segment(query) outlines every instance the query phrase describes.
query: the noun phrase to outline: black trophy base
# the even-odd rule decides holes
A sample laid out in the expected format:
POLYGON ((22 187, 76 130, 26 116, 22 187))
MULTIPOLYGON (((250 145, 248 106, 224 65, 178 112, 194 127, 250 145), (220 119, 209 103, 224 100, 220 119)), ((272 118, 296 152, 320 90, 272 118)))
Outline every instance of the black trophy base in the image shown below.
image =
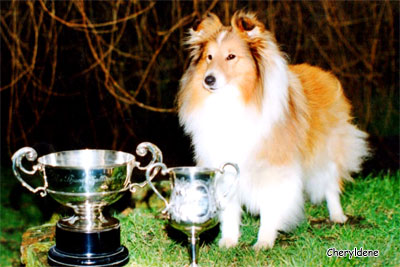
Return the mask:
POLYGON ((120 228, 119 224, 115 228, 92 232, 84 232, 72 231, 57 224, 55 236, 56 238, 56 245, 51 248, 48 253, 48 263, 52 266, 124 266, 129 260, 129 253, 126 247, 120 245, 120 228))
POLYGON ((49 249, 48 255, 48 262, 50 266, 63 266, 61 267, 71 266, 122 266, 126 264, 129 260, 129 253, 126 247, 122 246, 116 251, 113 253, 101 254, 97 255, 93 254, 68 254, 58 250, 55 245, 49 249))

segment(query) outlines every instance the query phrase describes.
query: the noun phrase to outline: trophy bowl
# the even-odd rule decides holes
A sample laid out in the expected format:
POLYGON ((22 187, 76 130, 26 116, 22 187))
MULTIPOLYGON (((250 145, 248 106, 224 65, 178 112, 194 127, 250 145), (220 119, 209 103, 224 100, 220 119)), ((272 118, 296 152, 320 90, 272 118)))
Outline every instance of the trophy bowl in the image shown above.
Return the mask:
MULTIPOLYGON (((234 177, 237 178, 239 174, 239 169, 237 165, 232 163, 226 163, 220 169, 203 167, 181 167, 167 168, 165 164, 161 163, 155 163, 146 170, 146 179, 149 185, 160 199, 164 201, 166 208, 161 212, 167 213, 171 226, 187 235, 189 239, 189 250, 191 266, 197 266, 198 262, 198 251, 199 235, 203 232, 217 225, 218 221, 218 215, 220 208, 220 203, 223 197, 218 197, 217 191, 219 186, 227 175, 225 168, 228 166, 234 167, 235 171, 234 177), (168 175, 171 183, 171 194, 169 202, 160 194, 151 181, 160 170, 162 175, 168 175)), ((229 189, 236 184, 231 183, 229 189)))
POLYGON ((26 188, 35 193, 40 192, 41 196, 48 194, 62 205, 73 208, 74 214, 70 217, 60 219, 56 225, 56 244, 48 252, 48 263, 53 266, 121 266, 129 261, 129 251, 120 244, 120 224, 118 219, 103 215, 102 211, 104 207, 113 203, 120 199, 127 190, 135 193, 136 187, 143 187, 148 183, 131 183, 132 172, 135 167, 144 171, 148 166, 162 160, 162 153, 155 145, 146 142, 140 144, 137 148, 137 155, 144 156, 150 151, 153 157, 151 161, 147 166, 143 167, 136 160, 134 155, 125 152, 110 150, 91 149, 73 150, 53 153, 37 158, 37 153, 33 148, 25 147, 17 151, 12 157, 14 174, 26 188), (44 183, 41 187, 33 188, 23 179, 21 174, 34 175, 37 171, 43 179, 44 183), (31 170, 27 170, 22 163, 23 158, 33 162, 37 159, 37 163, 33 165, 31 170))

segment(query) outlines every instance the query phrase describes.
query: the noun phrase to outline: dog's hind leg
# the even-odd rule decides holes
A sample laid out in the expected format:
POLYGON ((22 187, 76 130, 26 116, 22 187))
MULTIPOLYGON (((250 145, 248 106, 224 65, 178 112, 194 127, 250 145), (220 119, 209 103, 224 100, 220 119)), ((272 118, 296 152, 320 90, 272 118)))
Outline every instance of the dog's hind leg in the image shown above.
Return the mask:
POLYGON ((347 221, 347 217, 344 213, 340 202, 340 189, 338 184, 334 184, 336 185, 330 185, 328 186, 333 188, 327 188, 325 198, 326 196, 326 200, 329 213, 331 221, 339 223, 343 223, 347 221))
POLYGON ((340 201, 340 179, 336 164, 333 162, 329 162, 308 174, 305 180, 305 191, 309 194, 311 202, 315 204, 318 204, 324 200, 326 200, 331 222, 344 223, 347 219, 347 218, 343 211, 340 201))
POLYGON ((327 151, 323 151, 314 158, 318 160, 309 169, 305 178, 305 188, 309 195, 312 202, 316 204, 326 199, 331 221, 339 223, 344 223, 347 219, 343 212, 340 202, 341 185, 342 179, 351 181, 351 173, 360 171, 362 162, 369 154, 369 148, 366 140, 367 134, 357 129, 354 125, 347 124, 331 131, 331 136, 325 147, 327 151))

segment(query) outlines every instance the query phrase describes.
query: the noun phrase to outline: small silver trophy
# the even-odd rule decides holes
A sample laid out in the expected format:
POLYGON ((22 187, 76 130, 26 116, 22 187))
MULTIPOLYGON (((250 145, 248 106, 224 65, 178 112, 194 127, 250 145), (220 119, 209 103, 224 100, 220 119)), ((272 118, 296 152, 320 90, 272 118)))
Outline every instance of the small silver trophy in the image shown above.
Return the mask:
MULTIPOLYGON (((218 223, 219 199, 216 193, 217 189, 217 185, 225 175, 225 168, 228 166, 234 166, 236 179, 239 173, 239 169, 237 165, 232 163, 225 163, 221 169, 200 167, 183 167, 167 168, 165 164, 161 163, 155 163, 146 170, 146 178, 149 185, 154 191, 160 199, 164 201, 166 208, 161 212, 167 213, 171 224, 174 228, 184 232, 189 238, 189 249, 191 266, 197 266, 198 260, 198 243, 200 233, 213 227, 218 223), (161 175, 169 175, 172 190, 169 203, 157 190, 151 181, 161 168, 161 175)), ((235 184, 231 182, 231 187, 235 184)))
POLYGON ((152 160, 147 166, 143 167, 136 160, 134 155, 120 151, 88 149, 66 151, 53 153, 37 158, 37 153, 33 148, 25 147, 17 151, 12 157, 14 174, 23 185, 34 193, 40 192, 40 196, 50 195, 61 204, 72 208, 75 214, 71 217, 60 219, 56 226, 56 245, 49 250, 48 257, 49 264, 53 266, 121 266, 129 261, 129 251, 120 244, 120 224, 117 218, 103 216, 102 210, 105 206, 113 203, 120 199, 125 191, 135 192, 137 187, 144 187, 148 181, 140 183, 131 183, 132 172, 135 167, 141 170, 145 170, 151 165, 162 160, 162 153, 156 146, 145 141, 137 147, 136 153, 140 156, 145 156, 149 150, 152 154, 152 160), (21 174, 32 175, 38 172, 42 177, 44 182, 43 186, 34 188, 24 181, 21 174), (31 170, 27 170, 22 163, 23 157, 32 162, 37 159, 37 164, 33 165, 31 170))

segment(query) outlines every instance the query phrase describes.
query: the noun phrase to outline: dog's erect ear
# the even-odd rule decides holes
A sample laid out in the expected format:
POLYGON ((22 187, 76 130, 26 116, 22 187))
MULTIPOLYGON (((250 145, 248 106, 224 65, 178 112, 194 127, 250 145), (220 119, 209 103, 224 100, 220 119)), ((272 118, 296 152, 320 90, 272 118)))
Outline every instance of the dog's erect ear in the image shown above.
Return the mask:
POLYGON ((209 30, 215 28, 219 28, 223 25, 222 24, 217 16, 213 13, 210 13, 210 12, 206 14, 198 24, 196 28, 192 28, 197 32, 207 29, 209 30))
POLYGON ((197 64, 203 52, 204 47, 204 43, 213 35, 219 31, 223 26, 219 19, 216 15, 212 13, 207 13, 200 22, 196 22, 193 28, 189 30, 189 36, 185 39, 185 44, 188 45, 191 51, 190 55, 192 59, 192 64, 197 64))
POLYGON ((219 19, 215 14, 211 13, 207 13, 202 19, 201 21, 196 21, 193 26, 193 28, 189 30, 189 37, 186 42, 186 43, 191 45, 194 44, 203 42, 213 34, 218 31, 223 26, 219 19))
POLYGON ((234 30, 241 34, 243 34, 250 38, 259 37, 265 30, 264 24, 257 20, 256 15, 253 13, 246 13, 243 11, 237 11, 233 16, 231 20, 231 24, 234 30))

